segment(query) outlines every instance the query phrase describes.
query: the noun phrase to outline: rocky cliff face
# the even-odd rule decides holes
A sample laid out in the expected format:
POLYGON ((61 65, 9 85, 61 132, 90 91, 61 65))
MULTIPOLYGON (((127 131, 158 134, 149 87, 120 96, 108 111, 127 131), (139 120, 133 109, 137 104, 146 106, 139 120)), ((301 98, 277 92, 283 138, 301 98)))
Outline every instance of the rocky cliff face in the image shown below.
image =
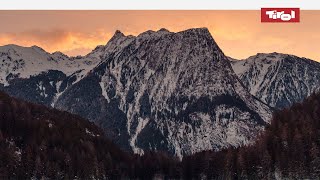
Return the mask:
POLYGON ((300 102, 309 95, 314 92, 318 92, 320 87, 320 63, 309 59, 299 57, 292 55, 276 53, 265 54, 261 53, 244 60, 230 60, 234 70, 250 93, 269 105, 280 109, 291 105, 296 102, 300 102))
POLYGON ((93 69, 83 78, 64 91, 56 101, 55 107, 83 116, 93 121, 105 129, 107 135, 123 147, 132 150, 137 153, 141 153, 147 149, 167 151, 178 156, 209 149, 219 149, 230 145, 237 146, 250 141, 271 117, 271 111, 269 107, 253 96, 245 89, 232 69, 229 61, 224 55, 206 28, 197 28, 175 33, 162 29, 158 31, 148 31, 136 36, 126 36, 117 31, 113 37, 104 48, 104 55, 101 63, 93 69))

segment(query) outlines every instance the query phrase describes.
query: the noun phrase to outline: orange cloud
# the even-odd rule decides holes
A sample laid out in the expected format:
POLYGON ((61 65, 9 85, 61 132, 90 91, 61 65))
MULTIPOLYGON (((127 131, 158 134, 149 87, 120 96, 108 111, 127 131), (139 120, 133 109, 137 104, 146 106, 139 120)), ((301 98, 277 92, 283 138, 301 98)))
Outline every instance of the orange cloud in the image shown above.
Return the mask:
POLYGON ((84 54, 89 52, 97 46, 97 45, 106 44, 107 40, 111 38, 111 34, 106 33, 102 30, 97 30, 89 33, 85 32, 76 32, 66 31, 59 29, 47 31, 36 30, 32 30, 18 33, 8 33, 0 34, 0 45, 12 44, 12 43, 25 46, 30 46, 37 45, 49 52, 53 52, 58 50, 67 54, 75 56, 75 55, 84 54))

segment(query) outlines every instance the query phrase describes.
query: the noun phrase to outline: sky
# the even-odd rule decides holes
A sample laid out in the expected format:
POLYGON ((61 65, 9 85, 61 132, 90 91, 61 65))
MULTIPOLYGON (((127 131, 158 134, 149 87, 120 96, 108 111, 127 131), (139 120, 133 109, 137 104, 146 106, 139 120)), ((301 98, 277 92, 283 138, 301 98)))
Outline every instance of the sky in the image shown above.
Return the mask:
POLYGON ((112 10, 114 11, 0 11, 0 20, 1 24, 0 33, 0 46, 8 44, 14 44, 24 46, 38 45, 50 53, 60 51, 70 56, 83 55, 87 54, 98 45, 105 45, 117 29, 127 35, 137 35, 148 30, 157 30, 164 28, 174 32, 185 30, 190 28, 207 27, 215 40, 226 55, 238 59, 243 59, 258 53, 265 53, 276 52, 292 54, 302 57, 306 57, 315 60, 320 61, 320 11, 301 11, 301 23, 260 23, 260 11, 247 10, 241 11, 227 11, 223 10, 205 11, 125 11, 112 10))

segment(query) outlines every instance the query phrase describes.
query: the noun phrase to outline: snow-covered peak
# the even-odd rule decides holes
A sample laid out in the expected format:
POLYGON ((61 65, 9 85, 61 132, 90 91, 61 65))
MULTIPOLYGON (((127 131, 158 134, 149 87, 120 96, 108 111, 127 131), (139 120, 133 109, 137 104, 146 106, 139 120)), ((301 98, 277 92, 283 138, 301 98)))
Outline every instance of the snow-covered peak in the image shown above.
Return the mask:
POLYGON ((138 44, 142 42, 149 41, 153 39, 158 39, 168 35, 180 36, 179 40, 186 39, 194 39, 195 42, 200 36, 205 37, 207 37, 203 39, 209 40, 210 44, 213 39, 208 29, 206 28, 194 28, 182 31, 175 33, 168 30, 164 28, 162 28, 157 31, 150 30, 143 32, 136 36, 128 35, 124 35, 121 31, 117 30, 113 36, 108 42, 106 45, 98 48, 104 48, 104 53, 105 51, 104 57, 105 57, 112 52, 114 53, 119 51, 133 42, 138 43, 138 44))
POLYGON ((55 51, 57 52, 52 53, 53 58, 59 60, 69 60, 69 56, 68 56, 63 53, 59 51, 55 51))
POLYGON ((230 61, 234 70, 248 90, 254 95, 271 106, 280 108, 287 107, 293 103, 298 102, 308 96, 313 92, 318 90, 320 86, 320 67, 320 63, 309 59, 297 57, 293 55, 279 53, 273 52, 275 53, 259 53, 244 60, 230 61))
POLYGON ((207 36, 211 38, 212 38, 210 33, 208 29, 206 28, 193 28, 181 31, 174 33, 175 32, 170 32, 168 29, 162 28, 157 31, 149 30, 139 34, 137 37, 138 39, 155 38, 156 38, 170 34, 181 35, 195 35, 195 37, 198 36, 207 36))
POLYGON ((264 73, 268 73, 266 72, 269 66, 275 64, 280 61, 284 59, 290 55, 279 53, 274 52, 272 53, 257 53, 256 55, 250 56, 250 57, 246 59, 240 60, 233 59, 230 61, 233 66, 233 68, 236 73, 237 74, 241 74, 249 70, 247 69, 250 68, 253 66, 254 66, 259 69, 259 72, 264 73))
POLYGON ((137 36, 137 39, 144 39, 157 38, 164 35, 172 33, 166 29, 163 28, 157 31, 149 30, 142 33, 137 36))
POLYGON ((274 52, 272 53, 258 53, 255 55, 248 58, 247 60, 250 61, 260 62, 261 61, 265 62, 272 61, 278 61, 283 59, 288 56, 290 55, 281 53, 274 52))
POLYGON ((10 44, 11 45, 0 46, 0 83, 3 84, 8 85, 8 77, 13 78, 27 78, 31 76, 36 75, 49 70, 58 70, 66 74, 66 75, 70 75, 80 70, 84 73, 91 69, 102 60, 97 57, 96 58, 90 57, 92 58, 81 57, 78 59, 70 58, 64 54, 60 52, 55 52, 51 54, 47 52, 43 49, 37 46, 26 47, 10 44))
POLYGON ((31 62, 43 62, 52 60, 50 54, 43 50, 43 49, 36 46, 29 47, 25 47, 16 45, 8 45, 4 46, 0 46, 1 59, 2 58, 9 57, 9 60, 11 57, 11 60, 20 60, 20 59, 31 62))
POLYGON ((0 51, 3 55, 4 54, 17 57, 20 56, 28 56, 29 58, 35 56, 40 57, 47 56, 48 58, 49 54, 50 53, 45 52, 43 49, 36 46, 28 47, 18 46, 20 45, 9 44, 11 45, 0 46, 0 51))

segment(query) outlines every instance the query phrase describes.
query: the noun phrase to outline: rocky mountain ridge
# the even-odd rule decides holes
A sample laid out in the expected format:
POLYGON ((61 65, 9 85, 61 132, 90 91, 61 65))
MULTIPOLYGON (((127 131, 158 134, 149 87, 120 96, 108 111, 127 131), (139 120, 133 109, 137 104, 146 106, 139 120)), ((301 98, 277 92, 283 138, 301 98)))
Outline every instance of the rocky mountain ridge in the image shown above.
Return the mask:
POLYGON ((281 109, 289 106, 296 102, 300 102, 305 98, 309 96, 314 92, 318 92, 320 87, 320 63, 306 58, 303 58, 292 55, 277 53, 258 53, 257 55, 249 57, 248 59, 242 60, 231 60, 231 63, 235 72, 243 83, 253 95, 269 105, 273 107, 281 109))

